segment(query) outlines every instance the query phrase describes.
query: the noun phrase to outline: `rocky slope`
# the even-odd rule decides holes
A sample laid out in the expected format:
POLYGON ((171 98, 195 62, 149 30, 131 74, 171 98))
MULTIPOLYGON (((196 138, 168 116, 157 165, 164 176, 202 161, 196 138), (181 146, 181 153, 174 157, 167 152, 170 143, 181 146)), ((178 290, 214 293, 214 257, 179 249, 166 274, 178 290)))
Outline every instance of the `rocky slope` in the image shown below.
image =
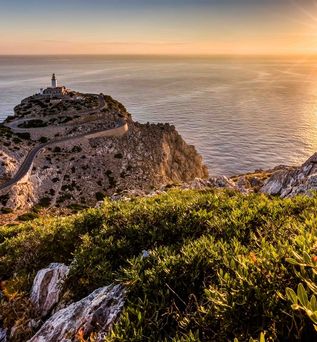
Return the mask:
MULTIPOLYGON (((0 208, 5 211, 10 209, 23 211, 37 204, 48 207, 64 207, 72 205, 92 206, 106 196, 128 190, 141 190, 148 191, 166 184, 185 182, 198 178, 205 178, 209 175, 207 169, 203 164, 202 159, 193 146, 188 145, 177 132, 175 128, 168 124, 140 124, 133 121, 130 115, 122 105, 108 96, 104 96, 105 104, 101 112, 77 115, 71 112, 72 118, 76 118, 75 123, 62 125, 59 123, 55 125, 25 129, 22 134, 29 134, 31 139, 21 140, 18 145, 11 149, 0 146, 0 161, 2 182, 11 177, 18 169, 29 150, 39 143, 34 139, 44 135, 51 143, 40 152, 34 161, 32 171, 8 191, 0 191, 0 208), (126 120, 128 127, 126 134, 118 136, 95 136, 91 137, 83 136, 83 132, 87 133, 114 127, 118 120, 126 120), (54 136, 48 136, 52 130, 60 136, 75 136, 72 141, 54 143, 54 136)), ((7 144, 12 144, 15 136, 10 130, 7 140, 7 144)), ((48 120, 41 111, 41 121, 52 122, 52 117, 48 120)), ((14 127, 14 119, 10 118, 9 126, 14 127)), ((21 109, 17 118, 21 127, 21 109)), ((28 105, 24 100, 23 105, 28 105)))
POLYGON ((34 169, 30 177, 30 181, 34 186, 34 193, 39 203, 55 206, 64 206, 73 204, 93 205, 107 195, 111 195, 126 190, 150 190, 165 184, 192 180, 196 177, 207 177, 207 171, 194 147, 187 145, 173 127, 168 125, 143 125, 130 122, 128 132, 122 137, 95 138, 90 140, 84 139, 71 144, 59 144, 46 150, 39 156, 34 164, 34 169))
POLYGON ((298 167, 285 167, 278 171, 272 174, 272 176, 267 180, 262 188, 261 187, 261 192, 272 195, 278 195, 283 198, 296 196, 294 195, 305 194, 310 195, 312 192, 317 190, 317 153, 316 153, 308 159, 302 166, 298 167))
MULTIPOLYGON (((240 192, 244 194, 255 193, 263 193, 284 198, 293 197, 297 195, 306 195, 311 196, 317 189, 317 152, 300 167, 281 165, 269 170, 257 170, 251 173, 234 176, 230 178, 223 176, 219 176, 202 179, 197 178, 191 181, 173 185, 175 187, 182 189, 197 189, 208 190, 218 188, 229 189, 240 192)), ((126 191, 110 197, 115 200, 125 198, 151 196, 167 191, 171 186, 164 186, 159 189, 148 193, 141 191, 126 191)))

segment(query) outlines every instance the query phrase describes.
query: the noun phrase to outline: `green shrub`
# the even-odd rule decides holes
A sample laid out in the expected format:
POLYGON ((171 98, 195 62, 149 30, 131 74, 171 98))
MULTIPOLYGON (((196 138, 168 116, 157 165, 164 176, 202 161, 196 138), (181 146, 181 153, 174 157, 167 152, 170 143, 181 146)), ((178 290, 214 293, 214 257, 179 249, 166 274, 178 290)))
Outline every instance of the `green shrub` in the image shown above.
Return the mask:
POLYGON ((121 159, 123 158, 123 154, 122 153, 118 153, 114 155, 114 158, 121 159))
POLYGON ((105 196, 104 193, 100 192, 96 192, 95 195, 97 201, 102 201, 103 200, 105 196))
MULTIPOLYGON (((286 297, 292 304, 292 308, 295 313, 300 312, 306 315, 312 322, 315 330, 317 331, 317 298, 316 300, 317 292, 317 255, 310 256, 307 252, 304 251, 302 256, 295 252, 293 252, 293 256, 287 260, 290 264, 294 266, 294 272, 298 279, 304 283, 298 283, 296 292, 292 289, 288 287, 286 289, 286 297)), ((316 249, 314 252, 316 253, 316 249)), ((294 315, 293 318, 294 321, 294 315)))
POLYGON ((31 137, 30 133, 26 132, 22 132, 20 133, 16 133, 16 135, 20 138, 24 140, 30 140, 31 138, 31 137))
POLYGON ((38 214, 34 212, 30 212, 23 214, 19 216, 18 215, 18 220, 22 221, 26 221, 33 220, 36 218, 38 218, 38 214))
POLYGON ((43 136, 39 138, 39 142, 41 143, 45 143, 48 142, 48 138, 43 136))
POLYGON ((13 212, 14 211, 10 208, 7 208, 5 207, 1 209, 1 212, 4 214, 8 214, 13 212))
POLYGON ((15 137, 11 140, 16 144, 19 144, 23 141, 17 137, 15 137))
POLYGON ((74 146, 71 151, 73 153, 78 153, 82 151, 82 148, 79 146, 74 146))
MULTIPOLYGON (((62 262, 73 265, 65 288, 77 300, 95 289, 113 282, 125 283, 128 291, 125 307, 120 319, 114 326, 106 341, 232 341, 236 338, 240 341, 247 341, 251 338, 281 341, 314 341, 316 337, 311 320, 305 309, 315 307, 313 293, 308 294, 301 308, 294 313, 291 302, 287 299, 286 292, 295 300, 294 294, 288 289, 297 289, 301 266, 291 264, 289 260, 294 254, 301 255, 303 251, 309 255, 314 255, 317 246, 315 209, 317 205, 317 196, 311 198, 303 197, 288 199, 269 198, 261 194, 245 195, 230 191, 189 191, 171 190, 166 194, 151 197, 112 202, 106 200, 100 209, 89 209, 68 217, 42 218, 14 227, 3 227, 0 237, 0 274, 7 278, 27 276, 31 280, 36 271, 52 262, 62 262)), ((294 292, 296 296, 304 296, 301 286, 300 292, 294 292)), ((301 279, 305 286, 308 292, 309 284, 301 279)), ((29 283, 23 286, 24 291, 28 290, 29 283)))
POLYGON ((0 203, 4 206, 6 205, 9 200, 9 194, 5 194, 5 195, 0 196, 0 203))
POLYGON ((20 225, 16 227, 2 227, 0 237, 0 273, 3 278, 8 278, 12 277, 14 273, 19 274, 33 273, 41 268, 45 267, 53 260, 59 262, 70 263, 75 249, 81 242, 81 236, 97 227, 101 225, 101 214, 89 208, 88 210, 71 217, 51 219, 43 217, 20 225))
POLYGON ((47 125, 47 123, 40 119, 34 119, 23 122, 22 124, 18 125, 18 127, 25 128, 35 128, 46 127, 47 125))
POLYGON ((86 206, 78 204, 71 204, 66 207, 70 209, 74 212, 78 212, 79 211, 87 208, 86 206))
POLYGON ((40 199, 38 204, 43 207, 48 207, 50 205, 51 201, 52 200, 48 197, 44 197, 40 199))

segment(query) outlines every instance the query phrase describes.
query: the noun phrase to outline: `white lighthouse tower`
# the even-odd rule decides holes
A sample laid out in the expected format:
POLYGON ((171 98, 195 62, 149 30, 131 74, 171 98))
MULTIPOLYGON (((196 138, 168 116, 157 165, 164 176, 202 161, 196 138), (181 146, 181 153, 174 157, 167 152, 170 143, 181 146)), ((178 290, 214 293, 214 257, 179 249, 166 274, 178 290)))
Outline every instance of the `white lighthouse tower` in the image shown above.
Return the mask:
POLYGON ((52 86, 52 88, 56 88, 57 86, 57 81, 55 75, 55 73, 53 73, 51 82, 52 86))
POLYGON ((40 91, 40 94, 44 96, 48 96, 52 98, 52 97, 56 98, 60 98, 67 94, 69 92, 68 89, 67 90, 65 86, 58 86, 57 84, 57 80, 55 74, 55 73, 52 74, 51 83, 51 87, 49 87, 45 89, 40 91))

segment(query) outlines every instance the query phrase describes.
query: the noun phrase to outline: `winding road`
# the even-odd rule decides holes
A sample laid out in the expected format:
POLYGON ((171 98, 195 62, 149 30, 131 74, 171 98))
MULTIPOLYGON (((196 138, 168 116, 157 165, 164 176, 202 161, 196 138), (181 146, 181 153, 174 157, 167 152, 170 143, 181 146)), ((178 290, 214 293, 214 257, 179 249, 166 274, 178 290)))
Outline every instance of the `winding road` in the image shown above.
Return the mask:
MULTIPOLYGON (((14 176, 9 180, 0 186, 0 192, 6 191, 10 189, 14 185, 19 182, 22 178, 26 176, 27 174, 32 168, 34 160, 40 151, 46 147, 58 143, 65 142, 82 138, 91 138, 105 136, 109 137, 114 136, 120 136, 124 134, 128 131, 128 126, 125 120, 120 121, 116 122, 116 127, 111 129, 103 130, 98 130, 76 136, 62 138, 47 142, 39 145, 33 148, 28 154, 24 160, 22 164, 14 176)), ((101 110, 105 105, 104 100, 102 95, 103 102, 101 101, 101 96, 99 96, 100 101, 100 105, 99 109, 101 110)))

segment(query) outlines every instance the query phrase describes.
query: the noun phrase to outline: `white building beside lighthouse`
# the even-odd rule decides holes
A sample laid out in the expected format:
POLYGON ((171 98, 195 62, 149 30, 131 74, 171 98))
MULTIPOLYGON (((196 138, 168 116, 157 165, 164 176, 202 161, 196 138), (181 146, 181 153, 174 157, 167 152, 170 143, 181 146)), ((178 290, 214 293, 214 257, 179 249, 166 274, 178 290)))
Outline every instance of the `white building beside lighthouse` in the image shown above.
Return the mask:
POLYGON ((57 79, 55 75, 55 73, 53 73, 51 81, 51 87, 49 87, 43 90, 43 95, 48 96, 49 96, 52 98, 60 98, 65 95, 67 95, 68 92, 65 86, 57 86, 57 79))

